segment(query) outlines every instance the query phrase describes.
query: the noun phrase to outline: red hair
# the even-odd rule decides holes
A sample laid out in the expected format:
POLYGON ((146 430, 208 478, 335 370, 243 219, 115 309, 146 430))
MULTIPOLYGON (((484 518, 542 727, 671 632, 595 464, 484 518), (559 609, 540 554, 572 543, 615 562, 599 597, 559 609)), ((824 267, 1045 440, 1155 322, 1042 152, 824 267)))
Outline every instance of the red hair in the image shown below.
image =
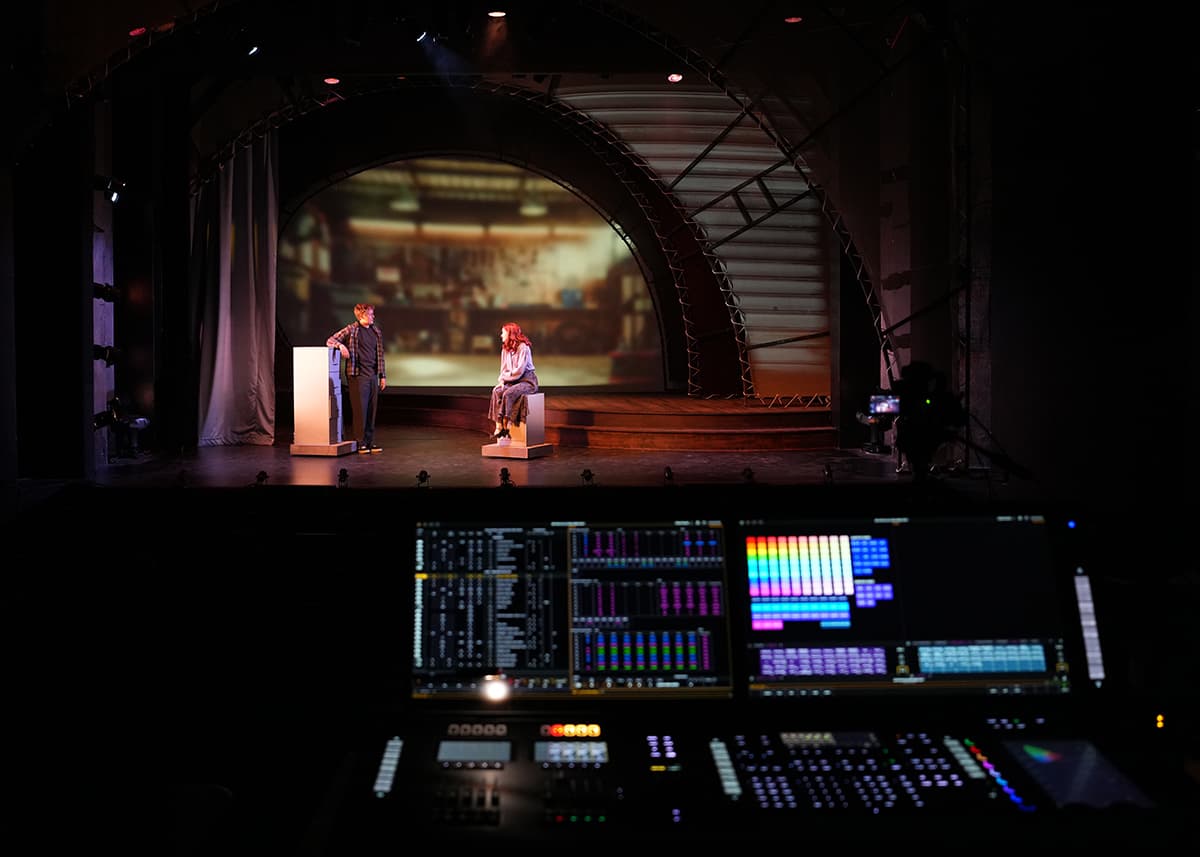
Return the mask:
POLYGON ((516 351, 521 342, 531 347, 531 341, 522 331, 521 327, 516 322, 508 322, 503 325, 503 329, 508 332, 508 337, 503 346, 507 351, 516 351))

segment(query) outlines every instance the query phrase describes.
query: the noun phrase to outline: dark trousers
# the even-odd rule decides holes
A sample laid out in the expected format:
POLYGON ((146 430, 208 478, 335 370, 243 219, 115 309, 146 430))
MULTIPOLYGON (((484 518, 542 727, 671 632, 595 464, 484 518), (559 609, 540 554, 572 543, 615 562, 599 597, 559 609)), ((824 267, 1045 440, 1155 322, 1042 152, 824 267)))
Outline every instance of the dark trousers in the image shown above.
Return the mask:
POLYGON ((379 381, 377 375, 360 375, 347 377, 352 416, 354 438, 362 446, 370 446, 373 442, 379 392, 379 381))

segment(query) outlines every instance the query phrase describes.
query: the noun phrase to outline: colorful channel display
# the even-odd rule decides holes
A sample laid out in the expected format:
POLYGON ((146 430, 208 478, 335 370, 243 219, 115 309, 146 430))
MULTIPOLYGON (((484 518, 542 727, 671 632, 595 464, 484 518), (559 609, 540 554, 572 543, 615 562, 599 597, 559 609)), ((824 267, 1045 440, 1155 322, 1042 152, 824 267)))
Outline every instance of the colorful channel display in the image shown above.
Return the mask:
POLYGON ((879 568, 887 568, 889 561, 886 540, 868 536, 822 535, 753 535, 745 538, 752 630, 781 630, 788 621, 818 622, 822 627, 848 627, 850 622, 850 599, 858 597, 860 607, 893 597, 890 585, 855 580, 855 575, 869 575, 879 568))
POLYGON ((857 514, 812 518, 739 521, 738 544, 744 548, 746 580, 733 606, 743 618, 748 696, 788 698, 859 695, 1060 695, 1071 690, 1068 633, 1079 636, 1069 600, 1078 588, 1062 586, 1068 563, 1059 568, 1059 541, 1050 533, 1046 517, 1034 514, 934 514, 888 516, 857 514))
POLYGON ((580 660, 576 668, 583 673, 598 673, 618 671, 653 672, 658 671, 708 671, 714 667, 711 634, 704 631, 640 631, 580 632, 580 660))

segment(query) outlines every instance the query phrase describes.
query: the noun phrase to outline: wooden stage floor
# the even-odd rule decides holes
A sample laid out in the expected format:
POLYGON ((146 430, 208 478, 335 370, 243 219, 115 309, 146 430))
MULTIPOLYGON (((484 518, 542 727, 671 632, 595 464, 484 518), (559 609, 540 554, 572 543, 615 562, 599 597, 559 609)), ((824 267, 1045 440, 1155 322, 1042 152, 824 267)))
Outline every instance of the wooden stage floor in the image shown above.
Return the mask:
POLYGON ((555 446, 550 456, 534 460, 488 458, 480 453, 491 438, 483 431, 435 426, 379 426, 375 437, 384 452, 369 455, 351 454, 336 457, 291 455, 288 445, 203 447, 180 455, 155 454, 116 460, 96 476, 99 484, 117 486, 170 486, 241 487, 265 481, 269 485, 336 485, 344 478, 344 487, 402 488, 419 486, 417 476, 423 470, 429 475, 426 487, 491 487, 499 485, 501 468, 508 468, 510 480, 517 486, 567 487, 585 485, 584 471, 591 471, 591 484, 610 486, 661 486, 672 480, 676 485, 758 483, 784 485, 839 483, 894 483, 909 477, 896 472, 894 456, 867 454, 861 450, 711 451, 640 450, 555 446))

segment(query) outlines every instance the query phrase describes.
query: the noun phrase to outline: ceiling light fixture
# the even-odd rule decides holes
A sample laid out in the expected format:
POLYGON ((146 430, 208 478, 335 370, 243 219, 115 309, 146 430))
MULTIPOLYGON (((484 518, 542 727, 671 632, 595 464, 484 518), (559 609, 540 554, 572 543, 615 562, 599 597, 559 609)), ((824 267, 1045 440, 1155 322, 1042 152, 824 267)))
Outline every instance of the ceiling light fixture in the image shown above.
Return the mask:
POLYGON ((671 83, 677 83, 682 81, 683 75, 679 73, 672 73, 668 75, 667 80, 671 83))
POLYGON ((527 217, 540 217, 546 215, 548 210, 546 204, 535 197, 531 196, 522 202, 519 210, 521 215, 527 217))
POLYGON ((804 20, 802 16, 790 16, 784 18, 784 22, 788 24, 795 24, 800 23, 804 20))
POLYGON ((534 189, 531 182, 527 180, 524 184, 524 192, 522 196, 519 211, 523 217, 541 217, 547 214, 548 208, 541 193, 534 189))
POLYGON ((487 12, 488 17, 499 19, 499 18, 503 18, 506 16, 506 12, 501 10, 496 10, 487 12))
POLYGON ((521 196, 521 217, 545 217, 547 209, 545 197, 534 186, 532 179, 527 179, 521 182, 522 191, 521 196))
POLYGON ((401 212, 412 212, 420 210, 420 204, 419 200, 411 187, 404 185, 398 189, 397 196, 389 202, 389 208, 394 211, 401 212))

